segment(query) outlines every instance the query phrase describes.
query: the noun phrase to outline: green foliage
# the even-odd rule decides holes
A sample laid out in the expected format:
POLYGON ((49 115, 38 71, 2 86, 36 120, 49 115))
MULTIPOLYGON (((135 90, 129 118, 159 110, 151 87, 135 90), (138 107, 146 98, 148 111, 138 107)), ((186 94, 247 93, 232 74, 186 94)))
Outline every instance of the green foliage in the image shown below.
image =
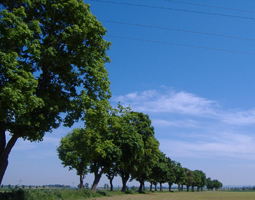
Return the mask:
MULTIPOLYGON (((36 141, 42 141, 45 133, 49 132, 58 127, 63 122, 65 126, 71 126, 80 119, 85 120, 88 127, 97 126, 97 130, 103 124, 101 120, 97 121, 96 117, 101 116, 99 110, 107 104, 111 95, 109 84, 108 73, 104 66, 105 62, 111 61, 105 52, 110 48, 110 43, 104 40, 102 36, 106 35, 106 30, 98 20, 91 14, 89 5, 80 0, 66 0, 54 1, 44 0, 30 1, 1 1, 0 5, 4 8, 0 12, 0 88, 0 122, 1 128, 0 137, 2 141, 0 143, 0 156, 4 156, 0 162, 1 171, 5 171, 6 166, 3 162, 7 163, 8 155, 16 140, 6 149, 5 135, 6 131, 10 132, 14 139, 21 137, 25 140, 36 141)), ((0 182, 1 184, 3 173, 1 173, 0 182)))

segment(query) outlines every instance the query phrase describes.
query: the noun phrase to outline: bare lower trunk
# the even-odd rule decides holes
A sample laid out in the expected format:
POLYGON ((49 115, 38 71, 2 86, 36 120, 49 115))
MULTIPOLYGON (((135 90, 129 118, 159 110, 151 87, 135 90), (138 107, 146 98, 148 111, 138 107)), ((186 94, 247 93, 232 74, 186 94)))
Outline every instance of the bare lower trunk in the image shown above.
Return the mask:
POLYGON ((197 187, 197 191, 199 191, 199 187, 197 187))
POLYGON ((99 182, 104 171, 104 167, 103 169, 100 169, 102 170, 98 173, 99 170, 97 169, 94 173, 94 178, 95 176, 94 180, 91 190, 94 192, 96 192, 97 186, 99 182))
POLYGON ((155 185, 155 191, 157 191, 157 183, 153 184, 155 185))
POLYGON ((162 191, 162 183, 160 183, 160 191, 162 191))
POLYGON ((152 187, 153 183, 151 181, 150 183, 150 191, 152 191, 152 187))
POLYGON ((139 190, 137 191, 142 192, 144 184, 144 182, 145 181, 141 180, 138 182, 140 183, 139 190))
POLYGON ((1 185, 4 175, 8 165, 8 157, 12 149, 16 142, 19 137, 19 135, 18 133, 14 134, 6 145, 5 130, 1 129, 0 132, 0 165, 0 185, 1 185))
POLYGON ((171 191, 171 185, 173 185, 169 183, 169 191, 171 191))
POLYGON ((83 183, 83 175, 80 175, 80 183, 79 188, 82 189, 84 188, 83 183))
POLYGON ((123 183, 122 190, 124 192, 126 192, 126 184, 129 178, 129 173, 123 172, 121 176, 122 180, 122 185, 123 183))
POLYGON ((189 191, 189 186, 187 186, 187 191, 189 191))
POLYGON ((114 179, 109 179, 110 183, 110 191, 113 191, 113 182, 112 184, 113 180, 114 179))

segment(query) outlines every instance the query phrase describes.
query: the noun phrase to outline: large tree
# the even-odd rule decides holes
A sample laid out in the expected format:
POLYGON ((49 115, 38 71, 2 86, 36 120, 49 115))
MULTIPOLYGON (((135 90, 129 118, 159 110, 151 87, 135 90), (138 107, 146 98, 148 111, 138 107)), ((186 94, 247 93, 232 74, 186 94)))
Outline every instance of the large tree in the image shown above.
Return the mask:
POLYGON ((85 4, 83 0, 39 0, 35 1, 25 0, 9 1, 1 1, 0 5, 3 9, 0 12, 0 91, 0 185, 8 163, 8 157, 11 150, 18 138, 22 138, 32 141, 42 141, 44 134, 59 126, 63 121, 65 126, 70 126, 80 118, 90 120, 84 116, 87 110, 97 104, 97 102, 110 97, 108 73, 103 64, 109 61, 106 52, 111 44, 102 38, 106 34, 106 30, 101 24, 91 13, 88 4, 85 4), (6 143, 6 134, 11 133, 11 139, 6 143), (67 113, 63 116, 61 113, 67 113))

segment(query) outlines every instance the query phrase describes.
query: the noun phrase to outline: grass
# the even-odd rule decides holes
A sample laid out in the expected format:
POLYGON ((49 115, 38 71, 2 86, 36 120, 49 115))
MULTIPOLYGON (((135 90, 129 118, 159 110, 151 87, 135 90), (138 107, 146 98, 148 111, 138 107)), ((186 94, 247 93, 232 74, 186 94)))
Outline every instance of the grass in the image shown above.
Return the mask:
POLYGON ((156 192, 148 194, 129 195, 110 197, 103 197, 99 199, 99 198, 96 200, 167 200, 218 200, 248 200, 255 199, 255 192, 247 192, 227 191, 205 191, 203 192, 175 192, 171 193, 167 192, 156 192))
POLYGON ((255 192, 249 191, 215 191, 193 192, 171 192, 166 191, 162 192, 151 192, 147 191, 143 194, 139 194, 139 193, 131 190, 128 195, 120 191, 115 191, 99 190, 95 193, 92 193, 91 190, 67 190, 69 189, 61 190, 59 189, 53 190, 43 189, 45 190, 38 189, 36 190, 26 189, 23 190, 13 190, 5 191, 1 190, 0 195, 0 200, 44 200, 85 200, 89 199, 98 200, 167 200, 228 200, 246 200, 255 199, 255 192))

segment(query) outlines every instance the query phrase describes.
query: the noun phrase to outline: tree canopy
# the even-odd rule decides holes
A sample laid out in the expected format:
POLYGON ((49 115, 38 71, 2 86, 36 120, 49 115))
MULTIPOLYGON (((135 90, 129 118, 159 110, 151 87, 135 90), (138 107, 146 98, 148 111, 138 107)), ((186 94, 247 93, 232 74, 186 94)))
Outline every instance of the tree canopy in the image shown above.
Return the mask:
POLYGON ((96 105, 98 101, 107 99, 111 96, 109 86, 108 73, 104 66, 105 62, 109 62, 110 60, 106 53, 111 44, 102 38, 106 34, 106 30, 101 24, 90 12, 89 5, 80 0, 61 0, 57 1, 43 0, 33 1, 27 0, 19 1, 2 1, 0 5, 4 8, 0 12, 0 74, 1 78, 0 85, 0 107, 2 111, 0 117, 0 184, 8 163, 8 156, 13 146, 19 137, 32 141, 42 141, 45 133, 51 131, 56 128, 63 122, 65 126, 70 126, 79 119, 88 120, 85 116, 88 109, 96 105), (13 136, 7 144, 5 135, 7 131, 13 136), (62 116, 61 113, 67 113, 62 116))

